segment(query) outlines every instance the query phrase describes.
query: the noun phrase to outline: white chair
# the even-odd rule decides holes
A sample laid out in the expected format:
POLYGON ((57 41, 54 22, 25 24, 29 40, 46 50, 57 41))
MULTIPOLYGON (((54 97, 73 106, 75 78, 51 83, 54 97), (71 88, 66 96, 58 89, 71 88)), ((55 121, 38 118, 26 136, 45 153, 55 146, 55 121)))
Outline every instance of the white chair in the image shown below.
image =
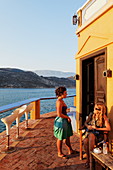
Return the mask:
POLYGON ((25 122, 26 120, 25 128, 28 129, 29 129, 28 126, 28 115, 32 109, 33 107, 33 103, 30 103, 27 107, 25 111, 25 122))
POLYGON ((16 111, 12 111, 14 112, 10 115, 1 119, 1 121, 5 124, 6 128, 7 141, 7 145, 6 146, 7 150, 10 150, 9 145, 10 129, 11 125, 16 119, 18 115, 18 109, 14 110, 16 111))
POLYGON ((19 135, 19 127, 20 117, 24 114, 27 107, 27 105, 25 105, 21 106, 21 107, 16 110, 18 110, 18 114, 16 120, 17 133, 16 138, 19 139, 20 138, 19 135))

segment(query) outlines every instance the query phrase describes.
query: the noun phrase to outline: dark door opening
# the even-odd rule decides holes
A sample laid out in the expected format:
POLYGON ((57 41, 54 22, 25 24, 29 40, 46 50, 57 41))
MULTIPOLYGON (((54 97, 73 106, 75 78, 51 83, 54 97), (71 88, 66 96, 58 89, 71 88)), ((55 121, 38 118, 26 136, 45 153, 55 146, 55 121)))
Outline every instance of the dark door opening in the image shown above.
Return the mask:
POLYGON ((106 77, 103 76, 103 71, 106 70, 106 57, 105 52, 104 52, 97 55, 84 60, 82 60, 82 123, 83 125, 86 119, 86 115, 87 117, 92 111, 93 113, 94 108, 94 104, 97 103, 97 102, 106 104, 106 84, 107 80, 106 77))
POLYGON ((88 116, 91 111, 92 113, 94 106, 94 58, 89 58, 91 59, 84 60, 82 63, 82 124, 84 124, 85 119, 86 121, 86 116, 88 116))

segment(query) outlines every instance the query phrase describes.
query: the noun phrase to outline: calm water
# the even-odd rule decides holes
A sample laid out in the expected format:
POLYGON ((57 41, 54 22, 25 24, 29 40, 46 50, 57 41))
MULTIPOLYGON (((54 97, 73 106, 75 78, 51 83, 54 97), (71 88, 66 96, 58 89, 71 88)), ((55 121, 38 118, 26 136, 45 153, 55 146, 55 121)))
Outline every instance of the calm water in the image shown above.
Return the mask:
MULTIPOLYGON (((13 103, 20 101, 27 100, 25 99, 33 98, 38 97, 36 98, 49 97, 55 97, 55 91, 54 93, 55 89, 53 88, 49 89, 0 89, 0 106, 1 106, 13 103)), ((55 109, 55 105, 56 99, 53 99, 49 100, 41 101, 41 114, 42 114, 56 110, 55 109)), ((12 113, 12 111, 10 111, 0 114, 0 131, 1 133, 4 129, 5 131, 5 125, 1 122, 1 118, 6 116, 12 113)), ((68 106, 68 107, 73 106, 73 98, 74 97, 65 99, 65 101, 68 106)), ((68 95, 74 95, 75 93, 75 89, 67 89, 68 95)), ((24 114, 23 117, 22 116, 21 121, 24 119, 24 114)), ((15 122, 14 123, 15 125, 15 122)))

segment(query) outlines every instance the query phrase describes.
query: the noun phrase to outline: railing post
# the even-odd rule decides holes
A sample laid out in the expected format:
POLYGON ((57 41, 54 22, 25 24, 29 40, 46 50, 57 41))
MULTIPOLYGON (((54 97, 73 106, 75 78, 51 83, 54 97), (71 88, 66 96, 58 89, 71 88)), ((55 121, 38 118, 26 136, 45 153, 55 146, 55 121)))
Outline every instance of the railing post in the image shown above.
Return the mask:
POLYGON ((40 118, 40 100, 36 100, 38 101, 34 101, 33 104, 33 108, 30 115, 30 118, 35 120, 40 118))
POLYGON ((76 106, 76 96, 74 96, 74 106, 76 106))

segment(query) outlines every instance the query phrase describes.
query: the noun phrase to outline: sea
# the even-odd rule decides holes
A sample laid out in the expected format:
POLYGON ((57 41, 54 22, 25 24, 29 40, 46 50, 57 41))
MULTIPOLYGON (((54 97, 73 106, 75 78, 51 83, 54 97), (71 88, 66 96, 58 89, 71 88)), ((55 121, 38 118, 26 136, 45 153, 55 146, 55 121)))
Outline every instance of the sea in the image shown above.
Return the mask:
MULTIPOLYGON (((55 94, 55 88, 50 88, 34 89, 27 89, 5 88, 1 88, 0 91, 0 106, 2 106, 10 104, 21 101, 32 98, 43 98, 56 97, 55 94)), ((41 110, 40 114, 49 113, 47 112, 55 111, 56 108, 55 107, 56 99, 51 99, 49 100, 42 100, 41 103, 41 110)), ((1 132, 5 130, 5 126, 4 124, 1 120, 1 118, 5 117, 9 115, 14 111, 12 109, 11 111, 5 112, 0 114, 0 132, 1 132)), ((64 99, 64 100, 68 107, 70 107, 74 105, 74 98, 72 97, 64 99)), ((68 95, 74 95, 76 94, 76 90, 74 89, 68 88, 67 91, 68 95)), ((20 120, 20 122, 24 120, 25 119, 24 115, 23 115, 20 120)), ((15 121, 12 125, 12 126, 15 125, 15 121)))

